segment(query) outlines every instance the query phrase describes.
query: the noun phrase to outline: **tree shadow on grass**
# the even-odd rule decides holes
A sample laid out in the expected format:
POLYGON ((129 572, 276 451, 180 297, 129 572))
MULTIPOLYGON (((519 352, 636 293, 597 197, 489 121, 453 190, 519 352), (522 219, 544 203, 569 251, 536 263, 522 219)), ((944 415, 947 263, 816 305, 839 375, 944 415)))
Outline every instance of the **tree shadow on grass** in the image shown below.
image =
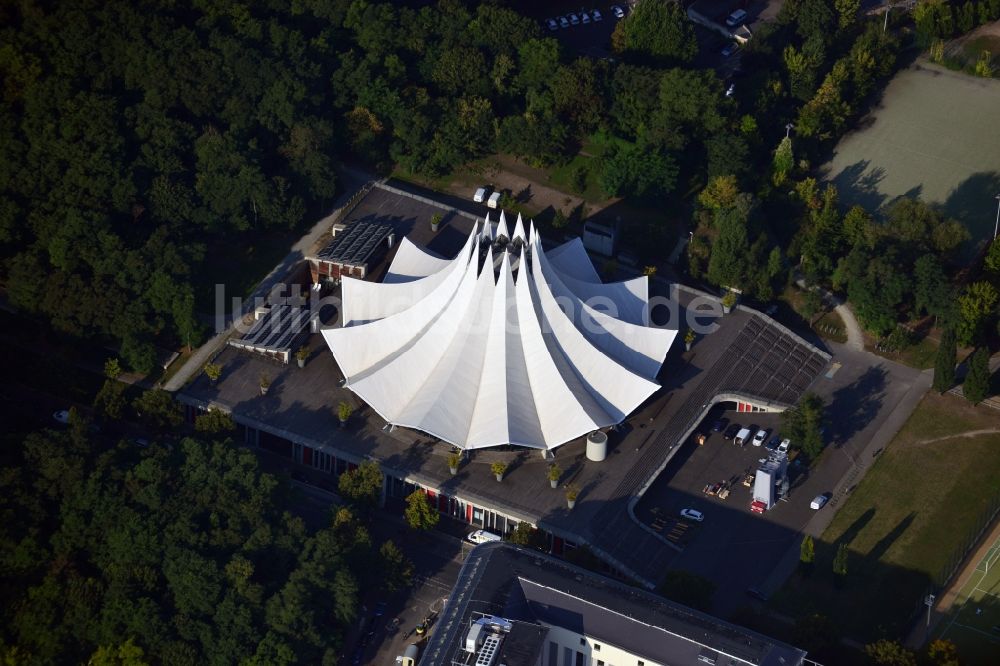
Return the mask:
POLYGON ((835 185, 842 201, 851 205, 859 205, 870 211, 878 210, 886 201, 887 197, 879 191, 878 186, 885 177, 886 171, 883 167, 877 167, 871 168, 871 160, 859 160, 843 169, 829 180, 835 185))
POLYGON ((842 543, 849 546, 861 531, 865 528, 875 515, 875 508, 870 508, 855 520, 841 536, 838 540, 838 543, 842 543))
POLYGON ((947 217, 957 219, 971 233, 971 239, 959 250, 964 259, 973 256, 985 242, 992 238, 995 225, 997 206, 996 196, 1000 193, 1000 171, 977 172, 970 176, 949 193, 948 197, 942 205, 941 210, 947 217))
POLYGON ((915 512, 911 512, 903 519, 874 545, 865 558, 866 561, 872 563, 878 562, 885 554, 892 545, 910 526, 913 522, 916 516, 915 512))

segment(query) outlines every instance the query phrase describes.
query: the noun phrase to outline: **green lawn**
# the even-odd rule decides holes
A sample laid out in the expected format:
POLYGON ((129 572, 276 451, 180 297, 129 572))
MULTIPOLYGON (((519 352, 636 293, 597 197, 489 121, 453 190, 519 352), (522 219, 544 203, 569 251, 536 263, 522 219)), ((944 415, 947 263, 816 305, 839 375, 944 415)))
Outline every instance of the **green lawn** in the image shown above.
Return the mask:
POLYGON ((599 161, 608 147, 610 139, 605 134, 597 133, 587 139, 576 156, 566 164, 551 168, 549 179, 552 185, 563 191, 576 193, 585 200, 591 203, 601 203, 607 201, 607 196, 600 184, 599 161), (582 191, 576 181, 580 177, 583 184, 582 191))
POLYGON ((835 311, 832 310, 825 313, 814 322, 812 327, 820 337, 840 343, 846 343, 847 339, 846 328, 840 315, 835 311))
POLYGON ((777 609, 794 616, 815 611, 828 615, 851 637, 864 642, 883 636, 898 637, 919 606, 922 595, 932 586, 937 588, 942 570, 953 558, 961 542, 969 537, 990 499, 1000 491, 1000 433, 966 437, 952 437, 959 433, 1000 428, 996 412, 984 407, 975 408, 955 397, 928 394, 891 444, 841 508, 816 545, 816 565, 811 576, 795 575, 774 598, 777 609), (832 555, 840 542, 848 545, 850 557, 845 585, 840 590, 833 584, 832 555))
POLYGON ((877 350, 871 341, 867 346, 868 350, 872 353, 917 369, 925 369, 932 368, 935 363, 938 346, 938 341, 926 336, 917 341, 904 347, 900 350, 895 352, 882 352, 877 350))

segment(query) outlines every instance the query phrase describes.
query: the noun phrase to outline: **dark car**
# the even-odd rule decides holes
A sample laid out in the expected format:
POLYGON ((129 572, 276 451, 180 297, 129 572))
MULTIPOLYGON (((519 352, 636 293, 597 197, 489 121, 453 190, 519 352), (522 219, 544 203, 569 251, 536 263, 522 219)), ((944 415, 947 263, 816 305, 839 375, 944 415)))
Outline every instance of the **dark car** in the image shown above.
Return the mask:
POLYGON ((724 431, 729 422, 728 418, 721 418, 713 422, 712 431, 718 433, 724 431))
POLYGON ((733 439, 741 429, 741 425, 737 423, 732 423, 725 431, 723 435, 725 439, 733 439))
POLYGON ((776 451, 780 445, 781 439, 780 435, 776 435, 769 440, 766 445, 766 448, 771 451, 776 451))
POLYGON ((386 602, 381 601, 376 604, 374 611, 374 615, 376 618, 381 617, 385 615, 386 607, 386 602))

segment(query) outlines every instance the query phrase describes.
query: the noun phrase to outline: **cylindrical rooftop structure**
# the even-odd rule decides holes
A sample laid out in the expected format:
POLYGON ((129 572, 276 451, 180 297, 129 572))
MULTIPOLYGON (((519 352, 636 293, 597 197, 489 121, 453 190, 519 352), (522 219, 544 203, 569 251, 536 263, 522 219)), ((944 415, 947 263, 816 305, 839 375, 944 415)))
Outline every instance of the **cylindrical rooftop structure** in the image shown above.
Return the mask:
POLYGON ((598 462, 605 460, 607 453, 607 447, 608 437, 603 431, 594 431, 587 436, 586 453, 587 460, 598 462))

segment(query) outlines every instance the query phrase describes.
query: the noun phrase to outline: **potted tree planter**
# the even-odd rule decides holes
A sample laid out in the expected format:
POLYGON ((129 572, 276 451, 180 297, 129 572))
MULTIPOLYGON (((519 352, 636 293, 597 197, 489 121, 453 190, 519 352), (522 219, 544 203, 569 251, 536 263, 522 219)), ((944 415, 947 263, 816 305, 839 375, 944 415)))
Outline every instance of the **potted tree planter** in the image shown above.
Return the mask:
POLYGON ((436 233, 438 230, 443 217, 440 213, 435 213, 431 218, 431 225, 432 231, 436 233))
POLYGON ((731 291, 728 291, 721 301, 723 308, 724 314, 729 314, 736 303, 737 297, 735 293, 731 291))
POLYGON ((308 346, 304 345, 295 354, 297 362, 299 368, 304 368, 305 362, 310 354, 310 350, 308 346))
POLYGON ((501 482, 505 473, 507 469, 507 464, 502 462, 494 462, 491 466, 491 470, 495 476, 497 481, 501 482))
POLYGON ((348 420, 353 412, 353 407, 345 401, 341 401, 338 406, 337 413, 341 428, 345 427, 348 420))
POLYGON ((696 336, 692 329, 688 329, 686 333, 684 338, 686 350, 690 351, 696 336))
POLYGON ((459 465, 461 461, 461 454, 457 452, 452 452, 447 458, 448 466, 451 474, 456 475, 458 471, 459 465))
POLYGON ((262 396, 266 395, 269 389, 271 382, 270 376, 265 373, 260 375, 259 382, 260 393, 262 396))
POLYGON ((221 376, 222 366, 214 363, 208 363, 204 368, 204 372, 209 379, 212 385, 215 385, 218 380, 221 376))
POLYGON ((562 474, 562 470, 555 464, 549 465, 547 476, 550 482, 551 488, 556 489, 558 486, 558 482, 562 474))
POLYGON ((566 495, 567 505, 569 509, 573 509, 575 507, 575 503, 579 494, 579 490, 576 486, 571 484, 566 491, 566 495))

